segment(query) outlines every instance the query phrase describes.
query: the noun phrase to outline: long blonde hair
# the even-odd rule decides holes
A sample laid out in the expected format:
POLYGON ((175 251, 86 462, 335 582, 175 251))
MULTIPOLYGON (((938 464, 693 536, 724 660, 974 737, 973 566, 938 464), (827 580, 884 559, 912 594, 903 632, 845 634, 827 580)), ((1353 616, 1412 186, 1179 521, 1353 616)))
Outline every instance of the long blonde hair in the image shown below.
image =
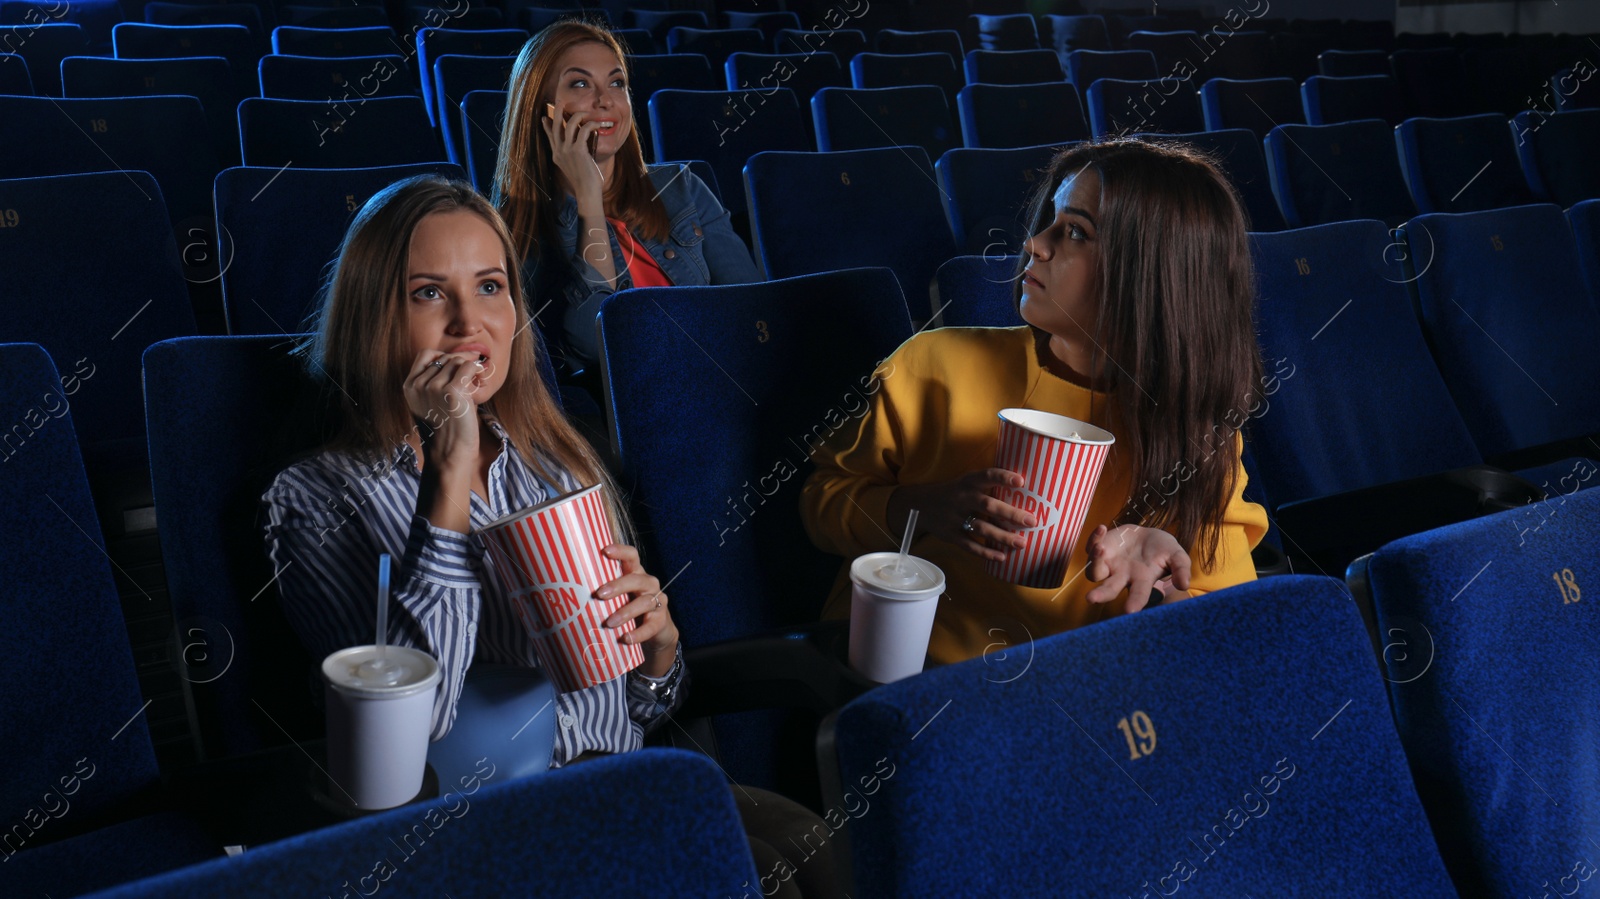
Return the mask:
MULTIPOLYGON (((558 232, 557 219, 563 198, 558 193, 559 177, 541 120, 556 91, 556 65, 570 48, 586 42, 599 42, 613 51, 624 68, 625 76, 631 83, 631 69, 623 46, 608 29, 583 21, 560 21, 540 31, 521 50, 511 73, 505 121, 500 136, 500 151, 490 196, 507 224, 519 259, 534 258, 541 238, 554 241, 558 232)), ((604 192, 605 214, 623 220, 636 235, 659 240, 667 236, 670 224, 666 209, 649 179, 635 116, 628 138, 615 156, 614 173, 604 192)))
POLYGON ((631 543, 631 526, 618 490, 591 446, 567 420, 540 373, 535 338, 523 298, 517 258, 508 230, 492 205, 469 184, 429 174, 397 181, 372 196, 357 214, 347 232, 315 317, 313 334, 301 351, 313 376, 335 393, 341 411, 337 428, 325 449, 346 451, 380 467, 416 427, 401 388, 412 364, 406 286, 411 240, 419 224, 432 214, 461 211, 475 213, 491 226, 501 241, 516 323, 504 385, 481 407, 499 422, 519 454, 543 480, 559 487, 563 481, 550 465, 557 465, 584 486, 605 483, 618 540, 631 543))

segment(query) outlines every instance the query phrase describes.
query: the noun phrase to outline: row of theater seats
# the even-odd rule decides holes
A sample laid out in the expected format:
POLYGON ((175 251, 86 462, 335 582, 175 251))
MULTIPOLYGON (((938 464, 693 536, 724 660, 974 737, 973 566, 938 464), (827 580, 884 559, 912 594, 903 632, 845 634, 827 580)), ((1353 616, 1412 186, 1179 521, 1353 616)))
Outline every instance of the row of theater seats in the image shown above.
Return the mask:
MULTIPOLYGON (((1192 868, 1222 892, 1295 892, 1309 882, 1334 895, 1520 896, 1527 884, 1580 874, 1581 839, 1600 823, 1597 774, 1584 763, 1600 681, 1579 659, 1600 649, 1600 629, 1582 593, 1599 561, 1600 491, 1585 491, 1402 539, 1357 562, 1347 578, 1280 576, 1040 641, 1015 623, 996 623, 1004 651, 866 692, 800 734, 720 718, 724 771, 699 756, 659 748, 522 781, 496 781, 491 760, 480 779, 442 786, 439 799, 254 846, 235 859, 217 857, 233 835, 183 800, 157 771, 74 434, 77 409, 48 422, 9 458, 0 525, 14 651, 4 654, 7 783, 6 890, 11 894, 138 896, 283 895, 393 883, 403 894, 477 890, 524 895, 734 895, 782 872, 753 869, 724 776, 746 783, 781 740, 799 747, 800 764, 820 765, 825 828, 805 845, 847 847, 854 893, 875 896, 971 895, 1001 881, 1023 893, 1083 895, 1173 887, 1192 868), (617 830, 659 833, 648 862, 617 863, 617 830), (998 797, 1027 796, 1025 814, 998 797)), ((889 272, 857 269, 746 287, 632 290, 608 300, 601 314, 609 359, 628 358, 611 383, 623 459, 661 563, 695 552, 680 584, 696 684, 688 717, 741 697, 724 645, 699 641, 814 616, 817 592, 797 607, 798 588, 825 585, 832 563, 804 545, 786 486, 735 524, 722 493, 771 459, 786 460, 865 368, 911 329, 889 272), (711 356, 741 342, 756 319, 772 328, 771 352, 711 356), (665 411, 646 388, 666 380, 686 388, 665 411), (819 346, 838 347, 844 358, 818 366, 819 346), (716 453, 699 435, 717 428, 716 453)), ((157 342, 143 359, 157 492, 175 582, 200 575, 241 650, 219 677, 196 684, 200 700, 224 695, 276 722, 292 721, 292 658, 256 627, 247 593, 272 573, 242 570, 232 541, 260 542, 236 498, 257 488, 270 432, 285 425, 299 376, 279 339, 211 336, 157 342)), ((36 344, 0 344, 0 409, 32 408, 59 389, 64 374, 36 344)), ((785 679, 804 680, 782 660, 744 666, 773 698, 785 679)), ((251 730, 265 732, 264 716, 221 704, 251 730)), ((739 640, 763 655, 785 640, 739 640)))

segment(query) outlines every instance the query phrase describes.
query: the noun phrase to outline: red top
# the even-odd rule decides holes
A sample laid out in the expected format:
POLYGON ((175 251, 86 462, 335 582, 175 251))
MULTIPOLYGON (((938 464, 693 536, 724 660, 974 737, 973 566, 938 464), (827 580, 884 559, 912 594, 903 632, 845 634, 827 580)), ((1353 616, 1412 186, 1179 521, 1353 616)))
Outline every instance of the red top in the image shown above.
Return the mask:
POLYGON ((657 287, 674 286, 656 261, 631 233, 625 223, 618 219, 608 217, 607 221, 612 225, 616 232, 625 268, 630 271, 633 287, 657 287))

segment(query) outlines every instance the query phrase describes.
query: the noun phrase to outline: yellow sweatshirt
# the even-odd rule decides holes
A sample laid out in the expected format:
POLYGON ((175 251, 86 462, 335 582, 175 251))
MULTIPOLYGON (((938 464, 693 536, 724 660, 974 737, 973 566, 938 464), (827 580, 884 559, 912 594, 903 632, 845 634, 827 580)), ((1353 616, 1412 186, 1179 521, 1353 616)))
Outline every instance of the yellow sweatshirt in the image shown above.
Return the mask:
MULTIPOLYGON (((801 496, 802 516, 809 536, 820 549, 846 557, 824 611, 824 618, 848 618, 850 606, 849 561, 864 553, 898 549, 898 536, 889 534, 886 512, 888 498, 897 485, 945 482, 994 465, 1001 408, 1026 407, 1055 413, 1106 427, 1107 397, 1062 379, 1041 367, 1031 328, 941 328, 918 334, 901 346, 877 371, 870 407, 857 424, 846 424, 815 452, 816 471, 806 481, 801 496)), ((931 660, 943 664, 971 658, 1010 642, 1049 635, 1122 614, 1123 600, 1094 605, 1084 598, 1093 586, 1084 575, 1087 539, 1099 523, 1110 524, 1126 503, 1132 487, 1126 467, 1113 446, 1070 561, 1065 584, 1057 590, 1019 587, 988 576, 984 561, 951 543, 923 534, 914 544, 913 553, 936 564, 947 576, 946 594, 940 601, 929 648, 931 660)), ((1235 492, 1227 508, 1216 567, 1192 572, 1190 596, 1255 579, 1250 551, 1264 536, 1268 522, 1263 508, 1240 497, 1246 483, 1242 463, 1235 492)))

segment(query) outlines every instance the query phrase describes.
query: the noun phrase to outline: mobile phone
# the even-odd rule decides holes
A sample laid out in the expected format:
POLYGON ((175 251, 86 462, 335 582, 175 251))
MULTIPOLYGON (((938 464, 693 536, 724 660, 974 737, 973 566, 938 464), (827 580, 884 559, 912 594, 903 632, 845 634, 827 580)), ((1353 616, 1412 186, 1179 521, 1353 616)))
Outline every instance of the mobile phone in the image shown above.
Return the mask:
MULTIPOLYGON (((598 134, 591 133, 587 141, 587 147, 591 156, 597 151, 598 134)), ((553 120, 556 114, 556 108, 554 103, 547 103, 547 115, 553 120)), ((563 124, 571 119, 573 113, 563 111, 562 116, 563 124)))

